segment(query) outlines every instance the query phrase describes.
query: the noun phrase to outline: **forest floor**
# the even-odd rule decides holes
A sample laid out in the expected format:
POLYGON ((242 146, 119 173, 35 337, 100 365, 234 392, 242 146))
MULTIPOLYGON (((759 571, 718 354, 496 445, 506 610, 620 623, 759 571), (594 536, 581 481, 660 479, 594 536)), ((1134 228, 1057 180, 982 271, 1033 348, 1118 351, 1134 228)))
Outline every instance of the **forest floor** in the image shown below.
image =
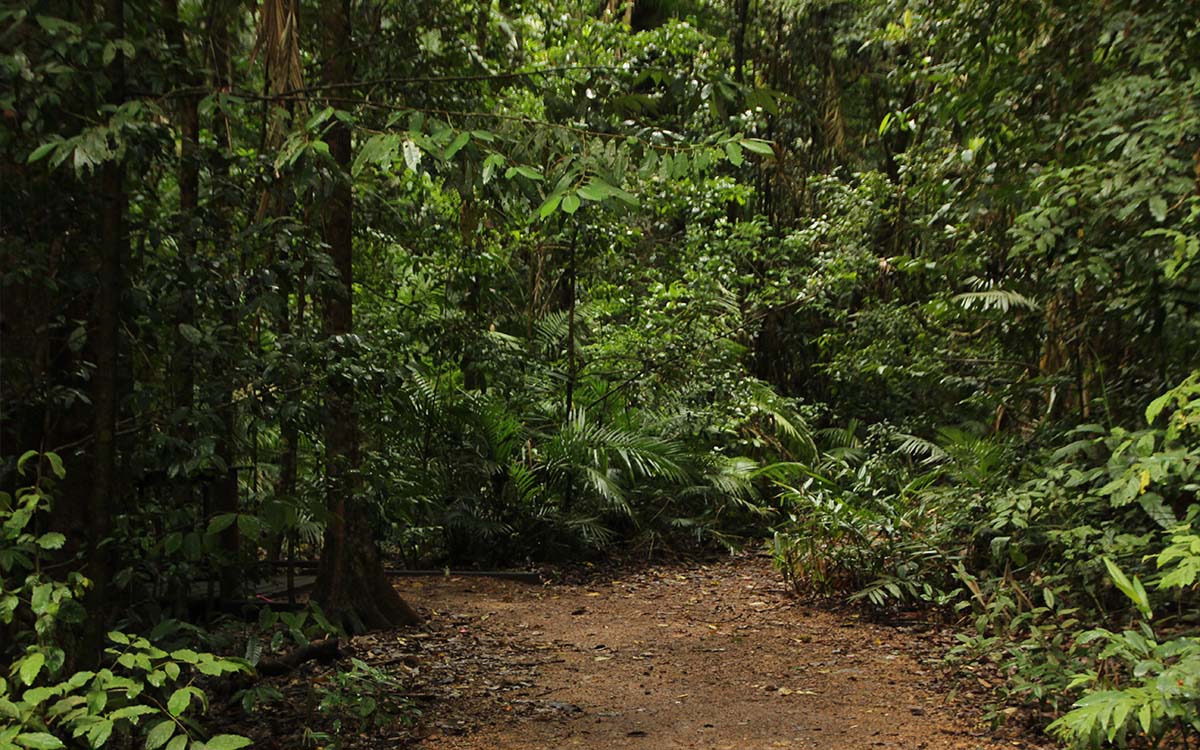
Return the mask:
MULTIPOLYGON (((363 661, 402 676, 422 715, 410 727, 387 730, 360 728, 341 737, 348 746, 444 750, 675 749, 727 750, 904 748, 912 750, 991 750, 1039 747, 1039 740, 1013 731, 989 732, 981 720, 986 694, 980 685, 948 680, 941 661, 950 637, 947 631, 918 620, 889 624, 868 622, 854 610, 811 606, 793 597, 765 558, 744 557, 705 564, 692 563, 571 576, 576 582, 541 585, 485 578, 402 578, 395 583, 403 595, 429 617, 421 628, 352 638, 347 649, 363 661)), ((278 741, 296 728, 282 716, 267 736, 278 741)), ((295 683, 323 677, 296 675, 295 683)))

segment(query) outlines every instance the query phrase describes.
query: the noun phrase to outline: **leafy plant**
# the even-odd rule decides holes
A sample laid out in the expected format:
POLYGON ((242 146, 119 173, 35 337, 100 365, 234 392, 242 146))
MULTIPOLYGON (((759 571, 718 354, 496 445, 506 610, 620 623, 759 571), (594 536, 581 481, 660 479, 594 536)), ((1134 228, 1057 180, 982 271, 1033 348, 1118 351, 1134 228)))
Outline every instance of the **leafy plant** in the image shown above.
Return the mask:
MULTIPOLYGON (((1137 576, 1128 577, 1111 561, 1106 560, 1113 582, 1132 602, 1144 619, 1137 628, 1115 632, 1101 627, 1079 635, 1080 645, 1095 641, 1103 645, 1096 668, 1074 675, 1069 688, 1088 688, 1071 709, 1050 725, 1049 731, 1079 747, 1096 747, 1109 743, 1125 747, 1133 736, 1144 736, 1152 747, 1159 747, 1171 733, 1180 738, 1200 739, 1200 638, 1184 635, 1160 639, 1148 622, 1153 616, 1145 588, 1137 576)), ((1189 539, 1187 551, 1173 545, 1159 559, 1160 567, 1176 564, 1162 579, 1165 587, 1184 586, 1187 575, 1174 575, 1194 562, 1189 539)))
POLYGON ((204 678, 252 671, 245 662, 183 648, 168 651, 139 636, 112 631, 99 668, 69 672, 66 645, 74 642, 71 629, 87 617, 80 599, 90 584, 79 572, 68 573, 64 581, 48 576, 47 555, 64 547, 65 537, 55 532, 37 533, 33 530, 51 505, 40 470, 47 465, 59 480, 66 476, 57 455, 27 452, 18 464, 19 471, 34 463, 38 470, 33 484, 18 489, 15 495, 0 494, 0 626, 9 636, 2 648, 5 656, 12 657, 7 678, 0 677, 0 750, 52 750, 82 743, 91 748, 120 745, 140 736, 148 750, 236 750, 252 743, 242 736, 223 734, 206 738, 197 717, 208 708, 207 696, 201 685, 204 678))
POLYGON ((349 669, 340 669, 317 688, 318 710, 330 719, 334 739, 344 732, 359 733, 388 726, 398 721, 407 726, 414 722, 421 713, 406 695, 403 682, 387 671, 373 667, 355 657, 349 669))

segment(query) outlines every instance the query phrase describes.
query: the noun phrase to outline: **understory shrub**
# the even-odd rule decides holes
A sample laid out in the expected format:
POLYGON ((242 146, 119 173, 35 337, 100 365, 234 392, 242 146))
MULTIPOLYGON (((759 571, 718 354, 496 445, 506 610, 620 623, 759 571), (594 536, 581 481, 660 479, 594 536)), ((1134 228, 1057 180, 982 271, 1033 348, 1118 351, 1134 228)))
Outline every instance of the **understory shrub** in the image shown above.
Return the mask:
POLYGON ((19 463, 19 471, 35 470, 34 481, 12 495, 0 492, 0 636, 0 662, 8 664, 7 677, 0 677, 0 750, 54 750, 67 747, 127 747, 136 742, 151 750, 236 750, 251 743, 244 737, 227 734, 208 736, 200 719, 208 707, 205 679, 253 671, 246 662, 169 644, 170 622, 159 628, 156 639, 115 631, 107 633, 103 654, 80 654, 82 628, 88 615, 83 602, 92 583, 77 570, 55 575, 53 571, 73 567, 77 561, 60 559, 67 540, 61 533, 38 531, 50 506, 46 468, 61 480, 65 474, 57 455, 26 452, 19 463), (76 664, 94 662, 94 668, 76 669, 76 664))

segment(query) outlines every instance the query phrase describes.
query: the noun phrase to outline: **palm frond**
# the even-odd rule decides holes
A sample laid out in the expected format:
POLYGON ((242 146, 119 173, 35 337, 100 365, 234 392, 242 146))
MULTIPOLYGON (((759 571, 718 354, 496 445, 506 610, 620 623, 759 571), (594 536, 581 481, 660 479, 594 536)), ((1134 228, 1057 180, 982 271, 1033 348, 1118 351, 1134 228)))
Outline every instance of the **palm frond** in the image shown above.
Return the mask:
POLYGON ((919 458, 923 464, 932 465, 946 461, 951 456, 940 446, 934 442, 914 435, 903 433, 897 433, 892 437, 898 444, 898 451, 912 458, 919 458))
POLYGON ((970 277, 966 281, 974 290, 954 296, 953 300, 967 309, 978 308, 985 311, 996 309, 1006 312, 1013 308, 1022 308, 1032 310, 1040 310, 1040 305, 1032 299, 1015 291, 996 287, 993 282, 975 277, 970 277))

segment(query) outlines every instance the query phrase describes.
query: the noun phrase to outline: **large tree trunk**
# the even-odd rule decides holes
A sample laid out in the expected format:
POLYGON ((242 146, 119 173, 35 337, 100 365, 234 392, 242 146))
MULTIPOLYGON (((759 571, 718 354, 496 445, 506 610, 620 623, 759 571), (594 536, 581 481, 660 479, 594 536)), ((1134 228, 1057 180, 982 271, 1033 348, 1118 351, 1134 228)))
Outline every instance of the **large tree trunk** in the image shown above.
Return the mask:
MULTIPOLYGON (((415 623, 420 618, 392 587, 386 575, 375 544, 366 509, 360 501, 357 474, 359 466, 358 424, 352 380, 338 373, 335 367, 327 383, 325 426, 328 519, 314 597, 327 613, 351 630, 382 628, 415 623)), ((332 157, 342 168, 326 202, 322 235, 340 282, 324 303, 324 330, 337 350, 345 349, 338 338, 353 332, 352 307, 352 193, 348 175, 351 158, 351 134, 347 124, 336 120, 327 138, 332 157)), ((351 83, 353 75, 349 0, 323 0, 321 10, 325 83, 338 87, 351 83)))
MULTIPOLYGON (((220 386, 212 408, 221 418, 221 425, 214 448, 215 455, 225 467, 211 486, 211 502, 206 510, 215 515, 235 514, 240 511, 238 472, 236 467, 238 410, 235 393, 239 385, 233 343, 240 334, 239 308, 241 292, 237 285, 228 283, 224 286, 229 298, 222 300, 221 321, 231 337, 219 361, 224 371, 219 378, 220 386)), ((210 10, 209 49, 213 89, 226 92, 231 86, 233 37, 231 30, 237 5, 229 0, 213 0, 210 10)), ((221 555, 219 572, 220 598, 224 601, 240 600, 243 594, 240 530, 237 523, 232 523, 219 533, 221 555)), ((211 215, 218 237, 231 235, 230 206, 226 204, 225 186, 229 179, 229 158, 219 157, 212 170, 213 194, 211 215)), ((226 109, 217 109, 211 127, 219 142, 223 139, 226 154, 232 155, 235 151, 232 127, 226 109)))
MULTIPOLYGON (((198 155, 199 133, 198 99, 190 93, 180 98, 178 116, 181 145, 178 177, 179 185, 179 213, 177 221, 177 283, 179 297, 175 311, 175 329, 171 362, 173 405, 177 421, 175 433, 182 446, 181 457, 187 458, 193 436, 190 424, 195 398, 194 351, 184 330, 195 325, 195 295, 192 268, 196 246, 195 224, 199 202, 199 168, 198 155)), ((188 89, 196 85, 179 16, 178 0, 162 0, 163 21, 167 39, 178 61, 180 85, 188 89)), ((183 474, 173 490, 177 508, 189 508, 194 500, 194 487, 190 477, 183 474)))
MULTIPOLYGON (((93 307, 89 348, 94 364, 90 394, 94 411, 90 506, 86 515, 90 550, 87 556, 87 572, 93 583, 89 609, 95 626, 88 628, 84 653, 98 653, 103 640, 104 625, 112 611, 110 587, 115 561, 112 546, 103 544, 111 533, 115 499, 117 495, 117 425, 120 373, 119 309, 123 284, 122 268, 127 251, 125 219, 128 200, 124 187, 124 163, 116 160, 105 163, 100 172, 103 206, 96 264, 97 286, 93 307)), ((125 80, 124 55, 118 51, 108 70, 112 85, 110 101, 118 106, 123 102, 125 80)), ((124 36, 124 0, 108 0, 105 9, 106 18, 112 25, 111 37, 118 40, 124 36)))

